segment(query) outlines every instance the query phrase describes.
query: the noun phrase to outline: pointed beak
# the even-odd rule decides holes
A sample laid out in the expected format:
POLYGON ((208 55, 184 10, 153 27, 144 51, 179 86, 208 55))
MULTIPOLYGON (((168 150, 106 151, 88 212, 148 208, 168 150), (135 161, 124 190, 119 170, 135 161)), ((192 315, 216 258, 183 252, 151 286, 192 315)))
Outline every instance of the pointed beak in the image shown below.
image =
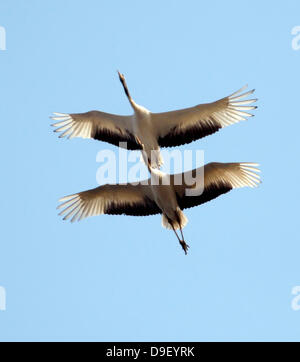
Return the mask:
POLYGON ((132 101, 131 96, 130 96, 127 85, 125 79, 124 75, 122 74, 118 71, 117 70, 119 77, 121 83, 122 83, 125 93, 128 98, 131 103, 132 101))
POLYGON ((117 70, 118 75, 121 82, 124 80, 124 75, 119 72, 119 70, 117 70))

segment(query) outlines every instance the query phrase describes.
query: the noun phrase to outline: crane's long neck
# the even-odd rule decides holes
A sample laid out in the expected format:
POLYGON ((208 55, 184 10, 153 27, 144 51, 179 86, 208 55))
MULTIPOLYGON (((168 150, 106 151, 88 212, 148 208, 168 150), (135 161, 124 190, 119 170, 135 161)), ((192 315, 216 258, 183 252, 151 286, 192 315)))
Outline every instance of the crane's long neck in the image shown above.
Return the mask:
POLYGON ((118 71, 118 73, 120 81, 121 82, 124 89, 124 91, 130 103, 134 110, 136 108, 136 104, 133 100, 129 92, 124 75, 122 74, 118 71))

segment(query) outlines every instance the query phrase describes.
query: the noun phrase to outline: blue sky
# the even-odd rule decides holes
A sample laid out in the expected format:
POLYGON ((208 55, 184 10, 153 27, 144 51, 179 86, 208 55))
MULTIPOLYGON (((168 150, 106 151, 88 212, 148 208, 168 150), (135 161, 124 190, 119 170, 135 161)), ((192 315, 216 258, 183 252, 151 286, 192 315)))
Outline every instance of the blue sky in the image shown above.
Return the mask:
POLYGON ((300 284, 299 189, 299 134, 300 52, 292 49, 292 28, 300 23, 300 4, 297 0, 271 4, 259 1, 116 1, 4 1, 0 2, 0 25, 6 28, 7 50, 0 52, 1 187, 0 286, 6 287, 7 311, 0 311, 0 340, 69 340, 132 341, 299 340, 300 312, 291 308, 292 288, 300 284), (263 183, 258 189, 237 190, 203 206, 185 211, 190 221, 185 230, 185 237, 190 247, 189 255, 185 257, 172 232, 162 229, 160 215, 144 218, 104 216, 91 218, 75 224, 64 223, 57 215, 56 206, 59 197, 96 186, 97 154, 102 149, 116 149, 112 146, 92 140, 60 140, 53 134, 48 116, 53 112, 82 112, 94 109, 128 115, 131 111, 116 74, 117 68, 125 74, 132 94, 137 102, 156 112, 182 108, 226 96, 245 84, 255 88, 259 103, 254 118, 192 144, 189 149, 205 149, 205 162, 255 161, 261 164, 263 183))

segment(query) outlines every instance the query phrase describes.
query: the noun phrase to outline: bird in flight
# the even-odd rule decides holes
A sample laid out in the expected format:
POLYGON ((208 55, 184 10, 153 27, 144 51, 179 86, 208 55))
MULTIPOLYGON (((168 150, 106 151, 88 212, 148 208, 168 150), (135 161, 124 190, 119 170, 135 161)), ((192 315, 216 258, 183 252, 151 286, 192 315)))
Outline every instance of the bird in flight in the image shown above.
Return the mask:
POLYGON ((151 177, 136 184, 108 184, 89 190, 64 197, 59 200, 61 204, 57 207, 61 210, 60 214, 64 220, 78 221, 84 218, 101 214, 143 216, 158 214, 162 214, 162 225, 166 228, 173 230, 186 255, 189 247, 186 243, 182 231, 188 220, 182 210, 203 204, 235 188, 247 187, 256 187, 260 182, 258 164, 252 163, 209 163, 202 167, 194 170, 179 174, 170 175, 156 169, 148 164, 151 177))
POLYGON ((214 133, 220 129, 243 120, 253 115, 247 112, 256 108, 253 104, 258 99, 247 99, 255 90, 244 92, 247 86, 226 97, 211 103, 202 104, 184 109, 160 113, 153 113, 133 100, 129 92, 124 75, 118 72, 120 80, 134 113, 126 116, 112 114, 99 111, 91 111, 84 113, 78 113, 68 114, 55 112, 51 118, 57 122, 51 125, 57 128, 53 131, 60 133, 59 137, 66 137, 71 138, 75 137, 90 138, 110 143, 131 150, 140 150, 144 147, 143 157, 146 164, 150 162, 152 168, 160 168, 163 162, 160 152, 160 147, 171 147, 189 143, 214 133))

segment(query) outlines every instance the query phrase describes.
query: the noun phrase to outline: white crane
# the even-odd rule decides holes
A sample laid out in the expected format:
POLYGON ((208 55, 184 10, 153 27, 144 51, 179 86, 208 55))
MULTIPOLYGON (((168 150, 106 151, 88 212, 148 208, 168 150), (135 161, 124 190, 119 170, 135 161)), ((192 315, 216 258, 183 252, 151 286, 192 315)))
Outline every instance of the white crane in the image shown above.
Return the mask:
POLYGON ((163 162, 160 152, 160 147, 170 147, 185 144, 212 134, 225 127, 243 120, 253 115, 247 112, 256 108, 253 104, 258 99, 244 99, 255 91, 253 90, 243 93, 247 85, 231 95, 214 102, 198 105, 194 107, 162 113, 153 113, 134 102, 129 92, 124 76, 118 72, 120 80, 123 86, 126 95, 134 111, 134 115, 124 116, 111 114, 98 111, 92 111, 85 113, 70 114, 56 113, 51 118, 56 121, 52 126, 57 127, 54 132, 59 132, 61 137, 71 138, 75 137, 90 138, 103 141, 132 150, 140 150, 143 143, 145 152, 143 154, 145 163, 150 163, 152 167, 159 168, 163 162), (126 146, 119 145, 122 141, 126 146))
POLYGON ((62 210, 59 215, 63 215, 64 220, 71 218, 71 222, 78 221, 86 217, 104 214, 122 214, 134 216, 142 216, 158 214, 162 214, 162 225, 174 231, 178 240, 186 255, 189 246, 185 242, 182 230, 188 221, 182 210, 205 203, 233 189, 247 186, 256 187, 260 182, 258 164, 252 163, 209 163, 202 168, 176 175, 169 175, 152 168, 147 164, 152 177, 137 184, 108 184, 61 198, 58 208, 62 210), (192 196, 187 196, 187 190, 194 191, 192 196), (202 193, 198 195, 197 190, 200 186, 202 193), (178 228, 180 231, 181 239, 177 233, 178 228), (183 180, 178 186, 178 180, 183 180))

